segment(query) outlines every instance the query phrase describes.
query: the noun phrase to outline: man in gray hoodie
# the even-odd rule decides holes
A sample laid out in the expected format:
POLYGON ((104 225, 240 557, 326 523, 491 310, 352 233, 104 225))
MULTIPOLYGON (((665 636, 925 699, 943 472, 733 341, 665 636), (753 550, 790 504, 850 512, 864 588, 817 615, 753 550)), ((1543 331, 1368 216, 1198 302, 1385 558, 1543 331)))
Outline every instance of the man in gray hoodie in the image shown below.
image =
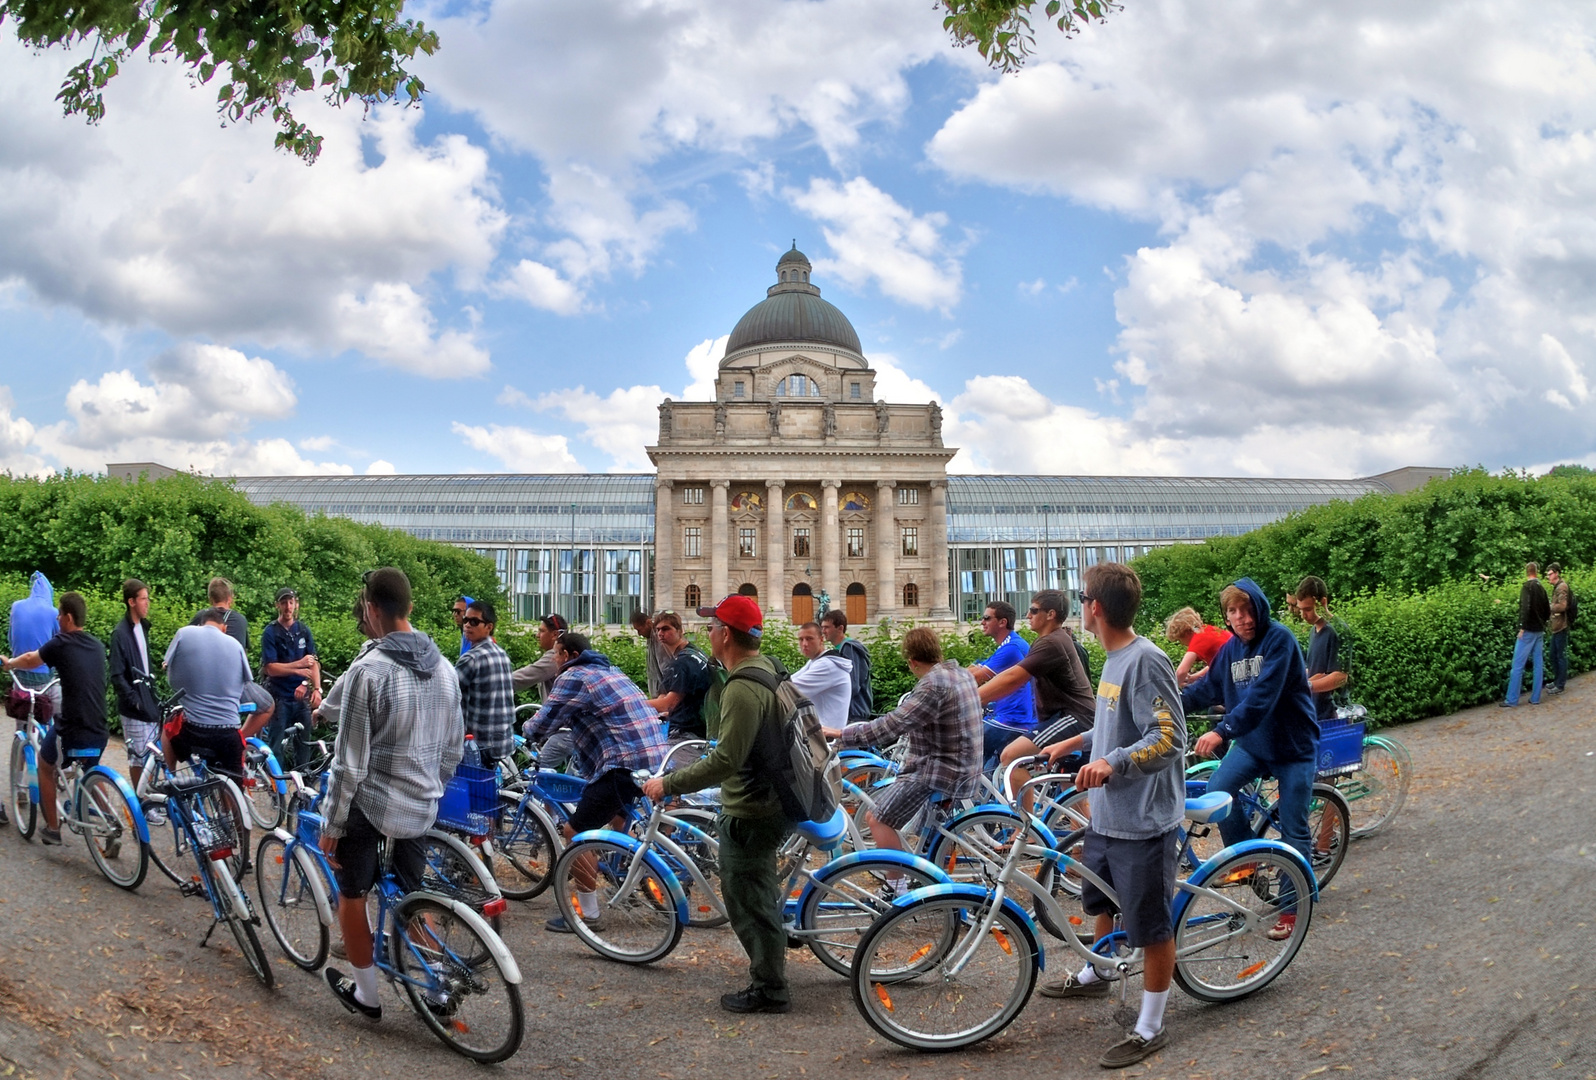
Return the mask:
POLYGON ((456 671, 427 635, 410 628, 411 589, 406 575, 394 567, 367 573, 360 624, 374 637, 339 681, 336 708, 340 722, 325 805, 321 847, 334 863, 340 894, 338 916, 352 977, 329 966, 325 978, 344 1007, 374 1020, 382 1016, 365 897, 378 878, 378 847, 383 836, 392 839, 394 869, 406 890, 418 887, 424 870, 424 853, 416 841, 434 823, 439 799, 463 755, 464 725, 456 671))

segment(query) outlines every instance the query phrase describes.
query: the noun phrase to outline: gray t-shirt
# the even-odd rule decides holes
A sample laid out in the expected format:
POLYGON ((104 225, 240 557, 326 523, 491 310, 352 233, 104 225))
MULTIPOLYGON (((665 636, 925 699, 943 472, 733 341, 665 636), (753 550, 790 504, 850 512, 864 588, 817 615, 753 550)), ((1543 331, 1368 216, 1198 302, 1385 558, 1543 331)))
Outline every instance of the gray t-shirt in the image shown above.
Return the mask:
POLYGON ((209 727, 238 727, 240 723, 238 708, 247 683, 253 679, 243 647, 228 634, 211 625, 181 627, 175 634, 165 656, 168 680, 173 688, 185 690, 182 702, 187 723, 209 727))
POLYGON ((1161 649, 1139 634, 1126 646, 1108 653, 1097 689, 1094 730, 1086 734, 1092 760, 1106 759, 1115 771, 1105 786, 1088 792, 1092 829, 1103 835, 1123 839, 1145 839, 1161 836, 1178 826, 1184 813, 1184 773, 1182 768, 1188 733, 1173 666, 1161 649))

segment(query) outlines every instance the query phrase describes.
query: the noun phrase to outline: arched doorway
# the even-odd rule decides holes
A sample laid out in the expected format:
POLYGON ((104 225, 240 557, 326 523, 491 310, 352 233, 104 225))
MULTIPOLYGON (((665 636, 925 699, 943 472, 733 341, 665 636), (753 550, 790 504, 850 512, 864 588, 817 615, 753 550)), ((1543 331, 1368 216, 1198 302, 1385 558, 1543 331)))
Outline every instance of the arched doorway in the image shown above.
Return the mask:
POLYGON ((811 587, 808 583, 800 582, 793 587, 790 607, 791 621, 795 626, 814 620, 815 616, 814 605, 814 599, 811 587))
POLYGON ((862 626, 868 622, 866 589, 863 584, 855 582, 847 586, 845 593, 845 614, 850 626, 862 626))
POLYGON ((737 590, 739 594, 751 597, 757 599, 758 595, 757 587, 752 583, 745 582, 737 590))

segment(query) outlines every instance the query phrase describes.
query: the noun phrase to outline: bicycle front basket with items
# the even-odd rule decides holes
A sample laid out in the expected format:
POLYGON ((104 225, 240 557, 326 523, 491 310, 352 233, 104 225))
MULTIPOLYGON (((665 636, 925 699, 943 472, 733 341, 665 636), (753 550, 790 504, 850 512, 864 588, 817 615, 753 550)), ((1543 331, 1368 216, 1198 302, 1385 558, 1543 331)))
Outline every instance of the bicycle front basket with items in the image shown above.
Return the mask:
POLYGON ((1321 722, 1321 734, 1316 776, 1320 778, 1350 774, 1361 768, 1363 759, 1363 742, 1366 726, 1363 721, 1366 711, 1361 705, 1337 708, 1335 717, 1321 722))
POLYGON ((197 845, 209 859, 224 859, 232 857, 238 846, 237 831, 232 812, 223 796, 224 786, 222 781, 214 778, 197 782, 195 777, 184 777, 176 783, 193 791, 194 816, 191 825, 197 845))
POLYGON ((462 762, 446 787, 438 807, 437 820, 438 826, 478 836, 488 835, 492 828, 491 816, 498 812, 498 790, 496 770, 462 762))

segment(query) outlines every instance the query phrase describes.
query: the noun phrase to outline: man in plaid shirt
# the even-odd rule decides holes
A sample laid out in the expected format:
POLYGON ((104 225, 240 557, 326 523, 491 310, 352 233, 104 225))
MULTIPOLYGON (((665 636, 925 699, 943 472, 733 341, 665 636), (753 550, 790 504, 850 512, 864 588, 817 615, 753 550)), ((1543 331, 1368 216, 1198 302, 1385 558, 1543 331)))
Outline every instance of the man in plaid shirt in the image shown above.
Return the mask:
MULTIPOLYGON (((585 830, 621 826, 624 809, 642 793, 631 777, 632 770, 654 770, 664 757, 666 742, 662 725, 637 686, 604 655, 591 650, 587 636, 569 630, 559 636, 555 649, 561 671, 540 711, 525 723, 523 732, 530 742, 568 725, 573 735, 575 760, 581 774, 590 778, 581 798, 562 831, 568 839, 585 830)), ((592 859, 578 860, 574 868, 578 900, 583 920, 596 927, 603 921, 596 890, 596 868, 592 859)), ((562 915, 547 921, 546 928, 559 934, 572 932, 562 915)))
MULTIPOLYGON (((975 794, 981 772, 983 732, 979 689, 972 674, 953 661, 944 661, 937 633, 925 626, 907 632, 901 645, 908 665, 918 681, 913 693, 897 710, 874 720, 823 731, 842 747, 885 745, 906 734, 909 744, 906 759, 895 780, 888 786, 867 819, 876 847, 905 848, 898 832, 938 795, 957 800, 975 794)), ((891 880, 899 892, 908 880, 900 876, 891 880)))
POLYGON ((490 601, 474 600, 468 607, 461 627, 472 648, 460 657, 456 667, 462 702, 466 732, 472 736, 483 765, 491 768, 511 751, 515 707, 511 662, 506 652, 493 638, 497 611, 490 601))
POLYGON ((373 638, 334 687, 334 709, 340 720, 326 799, 320 846, 333 863, 340 892, 338 915, 347 957, 353 967, 352 978, 329 966, 325 978, 344 1007, 374 1020, 381 1017, 371 929, 367 918, 365 897, 377 879, 379 842, 392 838, 393 867, 404 889, 418 887, 425 868, 425 853, 417 841, 434 822, 439 799, 463 754, 464 728, 456 672, 427 635, 410 628, 411 588, 405 574, 394 567, 368 572, 362 597, 361 628, 373 638))

